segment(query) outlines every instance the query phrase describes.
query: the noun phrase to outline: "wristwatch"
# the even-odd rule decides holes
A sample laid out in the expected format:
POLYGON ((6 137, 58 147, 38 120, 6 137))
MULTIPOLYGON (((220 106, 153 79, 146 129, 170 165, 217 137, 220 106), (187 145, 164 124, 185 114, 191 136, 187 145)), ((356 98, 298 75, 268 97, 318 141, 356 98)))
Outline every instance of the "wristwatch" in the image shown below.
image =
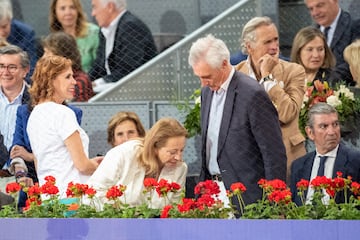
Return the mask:
POLYGON ((264 83, 266 81, 274 81, 272 74, 268 74, 270 75, 265 76, 263 79, 264 83))

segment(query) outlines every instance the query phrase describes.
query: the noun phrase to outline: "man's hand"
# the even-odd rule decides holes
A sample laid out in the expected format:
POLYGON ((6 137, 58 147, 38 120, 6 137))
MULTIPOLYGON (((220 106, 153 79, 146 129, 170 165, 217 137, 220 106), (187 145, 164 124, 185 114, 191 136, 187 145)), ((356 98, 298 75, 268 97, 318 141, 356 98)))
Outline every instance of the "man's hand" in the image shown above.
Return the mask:
POLYGON ((260 58, 259 63, 259 68, 261 76, 261 78, 263 78, 269 75, 272 71, 275 66, 279 63, 279 59, 278 55, 274 56, 271 56, 270 54, 266 54, 260 58))

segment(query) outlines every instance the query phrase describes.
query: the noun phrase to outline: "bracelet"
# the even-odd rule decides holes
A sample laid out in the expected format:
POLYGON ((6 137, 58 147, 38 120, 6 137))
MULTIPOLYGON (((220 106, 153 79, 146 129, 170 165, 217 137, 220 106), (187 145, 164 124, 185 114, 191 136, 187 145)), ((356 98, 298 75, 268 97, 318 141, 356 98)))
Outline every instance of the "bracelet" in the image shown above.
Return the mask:
POLYGON ((28 174, 26 172, 21 170, 22 171, 17 171, 15 174, 15 178, 18 179, 22 177, 24 177, 28 174))

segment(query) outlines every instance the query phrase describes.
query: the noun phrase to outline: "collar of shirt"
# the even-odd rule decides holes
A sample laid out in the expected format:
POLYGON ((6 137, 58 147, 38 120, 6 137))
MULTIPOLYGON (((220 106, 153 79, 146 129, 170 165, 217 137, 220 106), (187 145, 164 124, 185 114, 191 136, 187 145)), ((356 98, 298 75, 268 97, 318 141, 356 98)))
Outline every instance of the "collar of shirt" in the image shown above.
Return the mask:
MULTIPOLYGON (((337 24, 341 14, 342 11, 339 7, 339 11, 334 21, 330 24, 330 28, 328 32, 327 41, 328 46, 330 46, 334 35, 337 24)), ((324 26, 320 26, 320 30, 324 33, 325 28, 324 26)))
POLYGON ((111 35, 111 34, 115 35, 117 25, 120 20, 120 19, 126 11, 125 9, 124 11, 123 11, 110 23, 108 27, 102 27, 101 30, 105 38, 108 39, 111 35))
POLYGON ((26 84, 25 86, 25 82, 24 80, 22 88, 20 92, 16 98, 11 102, 10 103, 8 98, 3 91, 2 87, 0 85, 0 97, 3 99, 1 100, 7 104, 20 104, 22 103, 22 99, 25 88, 26 84))
POLYGON ((235 72, 235 70, 233 67, 228 77, 224 83, 220 86, 219 90, 215 91, 218 93, 220 89, 223 89, 225 92, 226 93, 228 89, 230 82, 235 72))
POLYGON ((251 65, 251 61, 250 56, 248 56, 246 62, 248 69, 248 76, 249 76, 255 80, 256 80, 256 76, 254 71, 251 65))

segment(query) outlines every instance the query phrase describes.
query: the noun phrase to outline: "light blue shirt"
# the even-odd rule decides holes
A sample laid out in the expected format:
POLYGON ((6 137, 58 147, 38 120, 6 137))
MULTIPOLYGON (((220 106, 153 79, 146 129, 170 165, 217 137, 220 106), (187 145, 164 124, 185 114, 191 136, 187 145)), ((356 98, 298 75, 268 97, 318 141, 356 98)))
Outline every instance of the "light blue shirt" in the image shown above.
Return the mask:
MULTIPOLYGON (((331 23, 330 28, 327 35, 327 43, 330 48, 331 44, 335 31, 340 15, 342 10, 340 8, 339 11, 334 21, 331 23)), ((324 34, 325 28, 324 26, 320 26, 320 29, 324 34)))
POLYGON ((21 91, 17 97, 11 102, 10 103, 8 99, 5 95, 1 87, 0 88, 0 131, 4 138, 4 145, 7 147, 8 151, 12 144, 13 140, 13 135, 15 131, 16 121, 16 115, 18 106, 22 105, 22 101, 23 93, 25 88, 25 84, 23 84, 23 87, 21 91))
POLYGON ((234 69, 232 69, 226 81, 221 85, 220 89, 214 92, 213 95, 209 117, 209 121, 207 133, 206 146, 206 158, 208 169, 211 175, 220 174, 220 169, 218 165, 217 159, 218 147, 218 140, 221 123, 223 112, 226 97, 229 84, 234 73, 234 69))

